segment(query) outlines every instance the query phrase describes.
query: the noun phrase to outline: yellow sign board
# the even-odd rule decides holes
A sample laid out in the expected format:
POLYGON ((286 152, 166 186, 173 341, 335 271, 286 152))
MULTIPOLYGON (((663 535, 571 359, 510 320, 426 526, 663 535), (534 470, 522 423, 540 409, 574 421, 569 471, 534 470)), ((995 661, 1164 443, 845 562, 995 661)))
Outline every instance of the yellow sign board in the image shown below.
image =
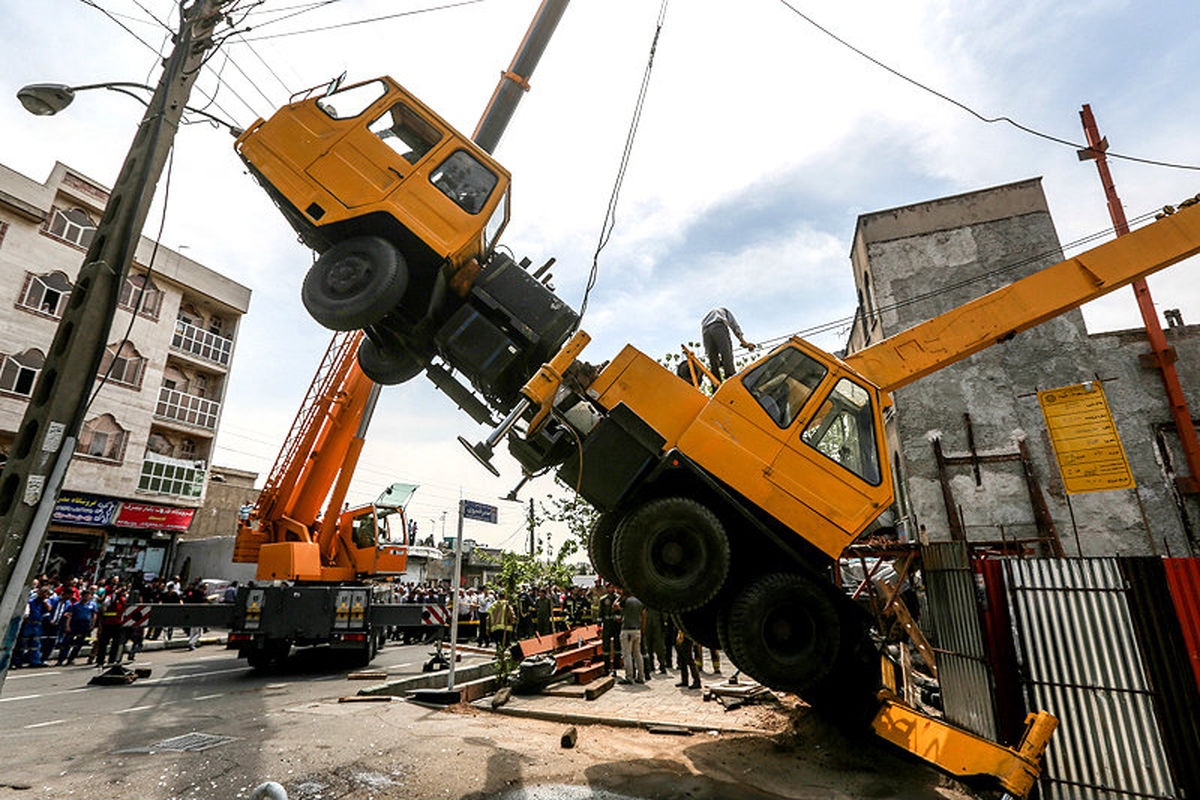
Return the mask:
POLYGON ((1135 483, 1101 384, 1097 381, 1038 392, 1039 402, 1056 457, 1066 493, 1073 494, 1135 487, 1135 483))

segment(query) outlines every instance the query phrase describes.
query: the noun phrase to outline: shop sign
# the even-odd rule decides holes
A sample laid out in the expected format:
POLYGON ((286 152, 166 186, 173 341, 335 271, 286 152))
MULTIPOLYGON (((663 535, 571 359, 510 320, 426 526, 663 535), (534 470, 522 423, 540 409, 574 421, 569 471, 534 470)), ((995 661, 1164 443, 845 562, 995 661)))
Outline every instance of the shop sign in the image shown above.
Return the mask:
POLYGON ((126 502, 122 503, 113 525, 130 528, 184 531, 188 529, 196 510, 192 509, 126 502))
POLYGON ((120 502, 115 499, 67 492, 63 492, 56 503, 51 520, 56 523, 95 526, 105 526, 110 524, 120 502))

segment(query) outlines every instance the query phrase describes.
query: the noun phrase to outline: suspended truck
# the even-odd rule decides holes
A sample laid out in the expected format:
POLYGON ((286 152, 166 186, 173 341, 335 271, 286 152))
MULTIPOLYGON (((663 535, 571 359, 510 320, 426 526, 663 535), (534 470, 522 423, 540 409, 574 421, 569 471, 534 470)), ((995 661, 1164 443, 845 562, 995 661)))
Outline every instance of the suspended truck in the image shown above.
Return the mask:
POLYGON ((738 669, 770 687, 792 691, 839 716, 870 720, 878 734, 958 775, 989 774, 1014 794, 1027 793, 1055 720, 1043 712, 1031 716, 1024 740, 1012 749, 979 740, 879 696, 878 655, 865 614, 831 583, 829 570, 839 554, 895 502, 882 422, 891 391, 1200 251, 1200 210, 1194 203, 1131 234, 1070 258, 842 359, 794 337, 720 384, 710 397, 630 345, 598 368, 578 358, 588 341, 576 314, 546 286, 549 263, 534 272, 496 247, 509 216, 510 175, 476 142, 459 133, 389 77, 299 99, 248 129, 234 147, 304 241, 321 254, 304 280, 302 298, 313 318, 332 330, 363 330, 358 364, 378 384, 400 384, 423 372, 474 419, 496 427, 484 442, 467 447, 489 471, 495 447, 504 443, 528 476, 553 470, 602 513, 590 536, 589 552, 598 572, 620 583, 652 607, 673 613, 698 640, 722 645, 738 669))

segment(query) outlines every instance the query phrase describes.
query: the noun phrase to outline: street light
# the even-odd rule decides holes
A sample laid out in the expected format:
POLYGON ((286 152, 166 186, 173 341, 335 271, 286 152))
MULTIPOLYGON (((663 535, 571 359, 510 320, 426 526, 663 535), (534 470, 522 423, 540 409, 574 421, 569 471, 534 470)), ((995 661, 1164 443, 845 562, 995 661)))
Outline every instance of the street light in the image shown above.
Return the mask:
MULTIPOLYGON (((129 82, 106 82, 72 87, 55 83, 37 83, 24 86, 17 93, 17 98, 25 109, 34 115, 43 116, 51 116, 63 110, 72 103, 77 92, 103 88, 133 97, 144 105, 148 105, 148 101, 128 89, 142 89, 153 93, 154 88, 144 84, 129 82)), ((213 122, 228 128, 235 137, 240 136, 244 130, 204 110, 185 106, 186 111, 202 116, 213 122)))

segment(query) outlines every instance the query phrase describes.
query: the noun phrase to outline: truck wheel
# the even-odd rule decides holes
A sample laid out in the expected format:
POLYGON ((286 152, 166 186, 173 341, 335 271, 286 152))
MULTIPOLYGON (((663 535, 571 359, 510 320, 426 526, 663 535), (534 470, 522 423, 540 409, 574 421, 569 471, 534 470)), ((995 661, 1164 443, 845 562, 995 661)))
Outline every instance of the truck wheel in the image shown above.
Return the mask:
POLYGON ((340 242, 323 253, 308 271, 302 286, 302 301, 312 317, 321 325, 332 330, 353 330, 363 328, 378 322, 396 307, 405 294, 408 282, 408 269, 404 258, 392 244, 380 237, 360 236, 340 242))
POLYGON ((734 599, 729 609, 727 636, 730 656, 736 666, 755 680, 774 689, 804 694, 830 673, 839 654, 841 639, 839 616, 831 598, 810 579, 796 573, 775 573, 759 578, 745 587, 734 599))
POLYGON ((666 612, 680 612, 698 608, 715 596, 722 587, 729 569, 730 551, 728 539, 719 520, 706 506, 692 499, 680 497, 667 497, 649 502, 628 515, 618 527, 614 538, 613 561, 620 584, 650 607, 666 612))
POLYGON ((616 514, 607 513, 599 516, 590 528, 587 545, 589 558, 598 575, 607 582, 615 584, 619 583, 613 563, 613 544, 614 534, 620 519, 616 514))
POLYGON ((408 354, 390 349, 381 349, 372 341, 368 339, 361 343, 357 356, 358 363, 364 374, 374 382, 383 385, 396 385, 407 381, 420 374, 424 367, 408 354))

